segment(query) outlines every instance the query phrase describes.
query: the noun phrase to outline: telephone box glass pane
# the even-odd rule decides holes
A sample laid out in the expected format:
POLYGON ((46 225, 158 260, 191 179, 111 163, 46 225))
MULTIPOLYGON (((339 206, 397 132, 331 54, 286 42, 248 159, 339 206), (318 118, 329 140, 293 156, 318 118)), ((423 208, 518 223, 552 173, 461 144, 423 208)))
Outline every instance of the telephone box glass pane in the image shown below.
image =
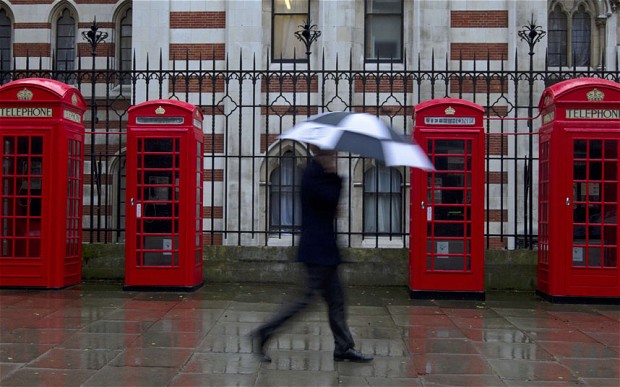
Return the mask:
POLYGON ((40 258, 42 201, 43 159, 43 136, 3 136, 2 141, 2 188, 1 193, 2 215, 0 219, 1 234, 0 253, 1 257, 22 258, 40 258))
POLYGON ((179 203, 180 149, 180 140, 168 138, 138 138, 138 169, 137 174, 138 192, 137 196, 140 208, 137 212, 138 229, 136 259, 137 266, 178 266, 179 232, 179 203))
POLYGON ((573 198, 573 227, 572 264, 576 267, 617 267, 617 237, 618 181, 618 140, 579 139, 574 141, 573 198))
POLYGON ((66 247, 66 257, 78 258, 79 248, 81 241, 80 233, 81 234, 79 218, 80 216, 79 206, 82 202, 81 187, 82 183, 81 178, 82 163, 81 152, 81 142, 71 138, 68 143, 69 154, 68 155, 68 167, 67 204, 67 224, 66 247))
POLYGON ((471 205, 472 165, 472 140, 445 140, 433 139, 428 142, 429 156, 437 170, 429 175, 427 191, 428 200, 427 217, 427 270, 434 271, 471 271, 470 254, 471 205))

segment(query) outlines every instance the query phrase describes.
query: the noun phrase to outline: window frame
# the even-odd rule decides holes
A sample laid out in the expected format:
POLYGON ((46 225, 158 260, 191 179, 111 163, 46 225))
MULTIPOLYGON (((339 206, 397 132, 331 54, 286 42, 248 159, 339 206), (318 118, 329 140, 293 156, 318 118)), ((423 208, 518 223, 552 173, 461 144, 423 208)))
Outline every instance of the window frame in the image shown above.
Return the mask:
MULTIPOLYGON (((583 68, 590 68, 597 65, 598 61, 594 52, 599 33, 594 25, 596 18, 596 11, 594 5, 587 1, 580 1, 571 8, 567 8, 565 2, 560 0, 552 3, 552 7, 548 8, 547 22, 548 28, 551 24, 551 13, 558 12, 563 18, 565 30, 557 30, 563 31, 563 35, 559 39, 559 50, 553 55, 559 57, 559 62, 552 63, 549 59, 549 53, 552 46, 548 42, 547 53, 547 62, 549 67, 558 68, 564 67, 583 68), (589 19, 589 34, 583 35, 589 40, 585 43, 589 46, 587 64, 576 65, 574 52, 575 42, 575 17, 581 13, 589 19), (565 41, 564 45, 561 44, 565 41)), ((551 35, 551 29, 547 32, 551 35)))
MULTIPOLYGON (((58 71, 72 72, 76 70, 77 49, 77 19, 73 10, 68 7, 62 7, 56 15, 55 20, 54 53, 53 70, 58 71), (70 39, 70 34, 59 36, 61 23, 60 22, 65 16, 66 11, 68 18, 72 19, 73 24, 72 49, 60 48, 61 45, 59 43, 61 38, 70 39), (60 50, 74 53, 72 60, 65 60, 61 62, 66 65, 61 71, 59 68, 59 64, 61 63, 59 54, 60 50), (67 68, 67 63, 71 63, 71 68, 67 68)), ((67 23, 64 25, 68 26, 71 24, 67 23)))
POLYGON ((558 62, 551 63, 551 61, 548 57, 549 65, 555 67, 568 66, 569 32, 568 28, 569 28, 568 24, 569 14, 558 4, 556 4, 549 13, 547 23, 549 31, 548 43, 549 45, 548 50, 548 56, 551 51, 551 42, 550 38, 553 33, 557 31, 560 36, 558 42, 559 46, 553 52, 553 56, 558 58, 558 62), (552 30, 550 28, 551 15, 556 12, 560 15, 564 25, 563 24, 564 29, 552 30), (566 41, 563 46, 562 41, 566 41))
POLYGON ((386 166, 381 162, 374 162, 370 167, 363 172, 362 179, 362 232, 363 238, 390 237, 401 237, 405 228, 403 222, 404 213, 403 209, 404 205, 403 201, 404 195, 404 177, 400 170, 386 166), (367 230, 367 217, 371 215, 367 211, 367 205, 370 200, 376 210, 374 214, 378 213, 381 199, 385 199, 389 200, 390 206, 390 220, 396 215, 398 222, 390 221, 388 231, 381 230, 379 222, 377 218, 373 219, 375 230, 367 230), (380 182, 380 177, 385 173, 389 173, 389 190, 382 190, 379 188, 380 182), (367 182, 372 172, 376 173, 374 186, 375 190, 371 191, 367 190, 367 182), (398 190, 392 190, 394 184, 393 180, 395 176, 399 178, 398 185, 398 190), (392 203, 398 203, 398 213, 393 213, 393 209, 392 203), (395 230, 391 227, 397 223, 399 228, 395 230))
POLYGON ((592 43, 593 45, 592 28, 593 16, 588 10, 584 3, 582 3, 577 6, 576 10, 572 13, 570 21, 570 28, 571 26, 569 44, 570 49, 569 62, 571 65, 576 66, 576 64, 572 62, 576 61, 576 57, 575 50, 576 43, 575 32, 576 32, 575 25, 576 25, 575 20, 578 15, 583 15, 588 22, 587 29, 588 34, 583 36, 587 36, 587 41, 582 43, 586 43, 588 47, 587 64, 581 64, 576 67, 590 67, 592 64, 592 43))
POLYGON ((268 187, 267 191, 268 197, 268 231, 270 235, 283 234, 294 234, 299 232, 301 228, 301 180, 303 172, 297 161, 298 156, 293 150, 288 149, 279 156, 278 164, 269 174, 268 187), (293 212, 292 224, 283 226, 281 210, 283 193, 288 194, 293 198, 292 208, 293 212), (291 172, 291 184, 282 184, 283 162, 290 162, 291 172), (275 207, 273 203, 276 193, 279 205, 278 207, 278 224, 273 223, 275 207), (280 172, 280 182, 274 182, 274 175, 280 172))
POLYGON ((131 75, 130 73, 128 78, 122 75, 126 72, 131 73, 133 60, 132 56, 133 42, 133 33, 132 14, 133 10, 131 6, 128 6, 120 12, 116 25, 117 27, 117 58, 116 65, 117 65, 119 84, 123 85, 127 85, 131 84, 131 75), (123 32, 123 28, 129 26, 130 34, 126 36, 123 32), (122 24, 125 19, 129 18, 129 24, 122 24), (124 44, 128 38, 129 42, 129 47, 127 48, 124 44), (126 51, 128 55, 127 59, 123 54, 126 51), (123 65, 127 66, 129 67, 125 69, 123 65))
MULTIPOLYGON (((298 52, 296 49, 295 55, 300 57, 292 58, 287 58, 282 56, 283 53, 276 53, 275 37, 276 25, 276 19, 279 15, 283 17, 288 16, 294 17, 297 16, 305 15, 304 20, 311 20, 310 17, 311 4, 312 0, 307 0, 307 9, 306 13, 284 13, 276 12, 276 0, 271 0, 271 45, 270 54, 272 63, 307 63, 308 59, 305 53, 305 47, 298 52)), ((287 0, 291 2, 295 0, 287 0)), ((298 41, 295 36, 295 41, 298 41)), ((303 47, 303 43, 300 43, 303 47)))
POLYGON ((404 1, 400 0, 400 13, 373 13, 369 12, 369 3, 375 0, 364 0, 364 59, 365 63, 403 63, 404 59, 404 1), (368 52, 370 42, 368 41, 369 37, 369 16, 376 17, 385 16, 389 17, 398 16, 400 17, 400 30, 398 51, 400 52, 400 57, 396 58, 384 58, 378 57, 374 58, 370 58, 368 52))
MULTIPOLYGON (((2 27, 6 27, 7 35, 5 36, 0 35, 0 42, 5 41, 8 43, 6 47, 0 45, 0 72, 8 72, 11 70, 12 58, 12 44, 14 35, 13 30, 13 20, 8 10, 4 7, 0 7, 0 13, 3 13, 8 23, 6 26, 0 26, 2 27)), ((0 79, 0 85, 4 81, 0 79)))

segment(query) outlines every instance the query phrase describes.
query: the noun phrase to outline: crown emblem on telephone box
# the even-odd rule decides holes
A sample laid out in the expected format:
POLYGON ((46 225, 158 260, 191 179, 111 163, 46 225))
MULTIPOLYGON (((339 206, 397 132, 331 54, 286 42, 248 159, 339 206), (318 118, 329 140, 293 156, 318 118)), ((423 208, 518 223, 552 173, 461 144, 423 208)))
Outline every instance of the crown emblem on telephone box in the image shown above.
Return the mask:
POLYGON ((588 101, 603 101, 605 96, 605 94, 599 90, 595 88, 586 94, 588 101))
POLYGON ((32 100, 33 96, 33 93, 29 90, 26 88, 24 88, 17 93, 17 96, 18 100, 32 100))

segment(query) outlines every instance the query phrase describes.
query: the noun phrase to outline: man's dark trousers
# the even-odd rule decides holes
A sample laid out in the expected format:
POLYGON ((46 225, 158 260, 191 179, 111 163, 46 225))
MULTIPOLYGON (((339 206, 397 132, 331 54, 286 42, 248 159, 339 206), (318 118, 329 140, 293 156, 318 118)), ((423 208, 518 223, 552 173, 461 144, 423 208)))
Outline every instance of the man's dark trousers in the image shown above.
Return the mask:
POLYGON ((312 301, 316 293, 319 293, 325 300, 328 306, 328 314, 330 327, 334 337, 335 343, 335 352, 342 352, 355 347, 354 342, 346 321, 346 317, 344 301, 344 294, 338 272, 338 265, 321 265, 305 264, 307 285, 303 296, 276 314, 274 318, 262 325, 260 329, 262 335, 269 337, 284 323, 296 314, 307 307, 312 301))

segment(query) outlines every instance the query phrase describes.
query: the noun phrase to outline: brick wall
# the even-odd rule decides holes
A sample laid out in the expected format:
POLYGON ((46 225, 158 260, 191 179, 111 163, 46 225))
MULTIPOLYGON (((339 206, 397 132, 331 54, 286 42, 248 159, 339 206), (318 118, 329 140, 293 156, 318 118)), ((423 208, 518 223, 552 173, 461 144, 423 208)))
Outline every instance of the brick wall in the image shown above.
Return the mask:
POLYGON ((451 28, 508 28, 508 12, 503 10, 495 11, 497 10, 467 11, 462 11, 451 11, 451 28))

